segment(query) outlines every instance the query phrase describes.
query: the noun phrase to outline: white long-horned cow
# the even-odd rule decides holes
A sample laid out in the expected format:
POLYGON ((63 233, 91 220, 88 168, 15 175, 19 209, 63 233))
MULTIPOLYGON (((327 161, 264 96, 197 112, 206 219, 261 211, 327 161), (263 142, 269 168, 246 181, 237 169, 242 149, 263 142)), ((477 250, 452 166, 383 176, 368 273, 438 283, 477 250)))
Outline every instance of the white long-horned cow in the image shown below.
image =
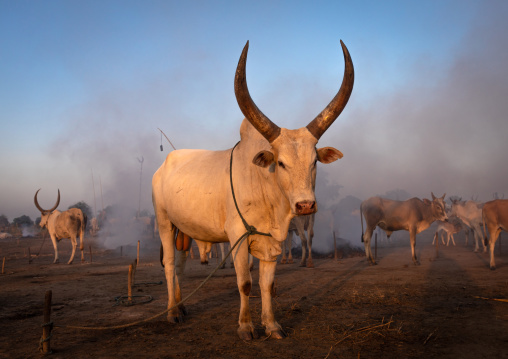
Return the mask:
POLYGON ((314 265, 312 259, 312 242, 314 235, 313 227, 314 227, 315 214, 293 218, 289 225, 287 240, 282 243, 282 253, 281 264, 293 263, 292 253, 291 252, 293 233, 297 233, 301 240, 302 250, 302 258, 299 265, 302 267, 306 266, 313 269, 314 265), (286 249, 288 251, 288 255, 286 259, 286 249), (305 231, 307 231, 308 237, 306 236, 305 231))
POLYGON ((54 264, 59 262, 59 257, 57 244, 61 239, 70 238, 72 245, 72 252, 68 264, 73 262, 77 244, 76 239, 79 235, 80 239, 81 261, 84 262, 84 239, 87 217, 79 208, 72 208, 66 211, 61 212, 56 209, 60 202, 60 192, 58 189, 58 197, 55 205, 50 209, 45 210, 38 204, 37 195, 40 190, 39 188, 34 197, 34 204, 41 213, 40 227, 42 228, 46 227, 51 238, 55 252, 54 264))
POLYGON ((488 230, 489 235, 487 243, 488 242, 490 253, 490 269, 494 270, 496 268, 494 256, 494 252, 495 244, 502 230, 508 231, 508 200, 504 199, 497 199, 492 201, 487 202, 483 205, 482 214, 483 228, 488 230))
MULTIPOLYGON (((248 265, 249 251, 260 260, 259 269, 259 282, 262 300, 262 311, 261 318, 266 334, 279 339, 286 335, 273 316, 272 297, 277 256, 281 253, 280 243, 285 240, 291 219, 296 216, 314 213, 317 209, 314 189, 316 172, 316 162, 330 163, 342 157, 342 153, 333 147, 316 148, 319 139, 344 109, 352 92, 354 79, 354 69, 348 50, 341 41, 345 62, 344 77, 339 91, 324 110, 305 127, 294 130, 279 127, 264 115, 252 100, 247 86, 245 69, 249 42, 245 45, 236 70, 234 85, 237 102, 245 118, 240 128, 241 141, 232 149, 221 151, 193 150, 180 150, 171 152, 152 178, 153 202, 163 248, 163 258, 168 290, 168 309, 177 304, 181 298, 179 283, 174 271, 175 247, 174 231, 178 228, 191 237, 199 240, 213 242, 229 242, 233 246, 245 232, 246 228, 239 213, 243 215, 246 222, 269 236, 254 234, 234 249, 234 262, 241 301, 238 333, 241 338, 247 340, 257 337, 251 318, 249 307, 249 297, 252 281, 248 265), (232 193, 232 186, 238 206, 237 211, 232 193)), ((180 322, 185 309, 181 306, 169 310, 168 321, 180 322)))
POLYGON ((370 243, 373 232, 377 225, 386 232, 388 239, 393 231, 404 230, 409 231, 412 254, 412 259, 415 264, 419 264, 415 251, 416 235, 429 227, 434 221, 438 220, 445 221, 447 218, 444 201, 445 195, 438 198, 431 192, 433 200, 414 198, 403 201, 392 200, 379 197, 372 197, 362 202, 360 208, 361 214, 362 236, 362 241, 364 242, 366 255, 371 264, 376 264, 372 254, 370 243), (367 228, 364 235, 362 216, 365 220, 367 228))

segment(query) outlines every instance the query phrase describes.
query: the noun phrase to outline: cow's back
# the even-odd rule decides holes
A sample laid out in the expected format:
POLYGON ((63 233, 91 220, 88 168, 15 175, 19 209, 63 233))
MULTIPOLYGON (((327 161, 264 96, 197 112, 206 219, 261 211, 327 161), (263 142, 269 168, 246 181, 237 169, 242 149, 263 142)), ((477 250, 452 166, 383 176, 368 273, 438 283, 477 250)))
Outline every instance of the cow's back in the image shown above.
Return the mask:
POLYGON ((155 173, 152 180, 153 198, 157 206, 163 209, 171 223, 193 238, 214 240, 225 238, 224 230, 225 214, 225 199, 229 192, 229 162, 230 150, 222 151, 192 150, 178 150, 170 153, 163 164, 155 173))
POLYGON ((508 200, 502 199, 499 199, 487 202, 483 205, 483 217, 485 218, 486 222, 489 221, 493 223, 497 223, 498 226, 506 230, 508 229, 508 200))

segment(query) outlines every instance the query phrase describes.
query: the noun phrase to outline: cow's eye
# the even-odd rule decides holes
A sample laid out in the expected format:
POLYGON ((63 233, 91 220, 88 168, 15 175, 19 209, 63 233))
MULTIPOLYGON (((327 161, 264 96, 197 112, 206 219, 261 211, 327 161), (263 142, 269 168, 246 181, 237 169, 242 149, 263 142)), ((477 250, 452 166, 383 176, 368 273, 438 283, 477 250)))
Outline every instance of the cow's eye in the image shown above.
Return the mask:
POLYGON ((285 169, 285 166, 283 162, 279 161, 278 162, 278 166, 284 169, 285 169))

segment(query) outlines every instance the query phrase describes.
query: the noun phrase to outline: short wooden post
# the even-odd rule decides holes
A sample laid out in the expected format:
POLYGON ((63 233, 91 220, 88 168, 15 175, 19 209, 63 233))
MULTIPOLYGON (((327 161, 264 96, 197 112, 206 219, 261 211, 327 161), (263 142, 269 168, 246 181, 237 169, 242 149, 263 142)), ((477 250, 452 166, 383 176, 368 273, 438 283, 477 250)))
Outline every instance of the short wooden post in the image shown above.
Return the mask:
POLYGON ((338 259, 338 256, 336 240, 336 236, 335 231, 333 231, 334 245, 334 258, 337 262, 338 259))
POLYGON ((30 265, 32 261, 31 256, 30 247, 28 247, 28 261, 30 265))
POLYGON ((51 336, 52 324, 50 321, 51 312, 52 290, 46 290, 43 311, 43 321, 44 319, 43 328, 43 332, 41 340, 41 344, 39 348, 43 354, 51 354, 50 340, 51 336))
POLYGON ((140 246, 140 242, 138 239, 137 246, 137 260, 136 264, 139 265, 139 258, 140 246))
POLYGON ((132 301, 132 286, 133 268, 133 264, 129 265, 128 282, 128 301, 132 301))
POLYGON ((379 234, 375 233, 375 253, 374 260, 377 260, 377 241, 378 235, 379 234))
POLYGON ((92 248, 90 244, 89 246, 90 258, 90 262, 91 264, 93 260, 92 255, 92 248))
POLYGON ((4 274, 5 263, 6 259, 4 255, 2 265, 2 274, 4 274))
POLYGON ((120 247, 121 251, 121 257, 123 257, 123 246, 120 247))

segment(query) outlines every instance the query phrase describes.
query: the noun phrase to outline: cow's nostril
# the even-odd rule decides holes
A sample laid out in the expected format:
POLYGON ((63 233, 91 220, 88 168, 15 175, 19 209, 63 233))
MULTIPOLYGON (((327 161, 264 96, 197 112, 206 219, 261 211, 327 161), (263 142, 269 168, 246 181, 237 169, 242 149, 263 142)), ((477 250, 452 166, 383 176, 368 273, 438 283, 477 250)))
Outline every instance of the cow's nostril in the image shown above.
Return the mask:
POLYGON ((301 201, 303 202, 299 202, 295 205, 298 216, 299 215, 311 214, 315 212, 316 206, 316 202, 314 201, 301 201))

